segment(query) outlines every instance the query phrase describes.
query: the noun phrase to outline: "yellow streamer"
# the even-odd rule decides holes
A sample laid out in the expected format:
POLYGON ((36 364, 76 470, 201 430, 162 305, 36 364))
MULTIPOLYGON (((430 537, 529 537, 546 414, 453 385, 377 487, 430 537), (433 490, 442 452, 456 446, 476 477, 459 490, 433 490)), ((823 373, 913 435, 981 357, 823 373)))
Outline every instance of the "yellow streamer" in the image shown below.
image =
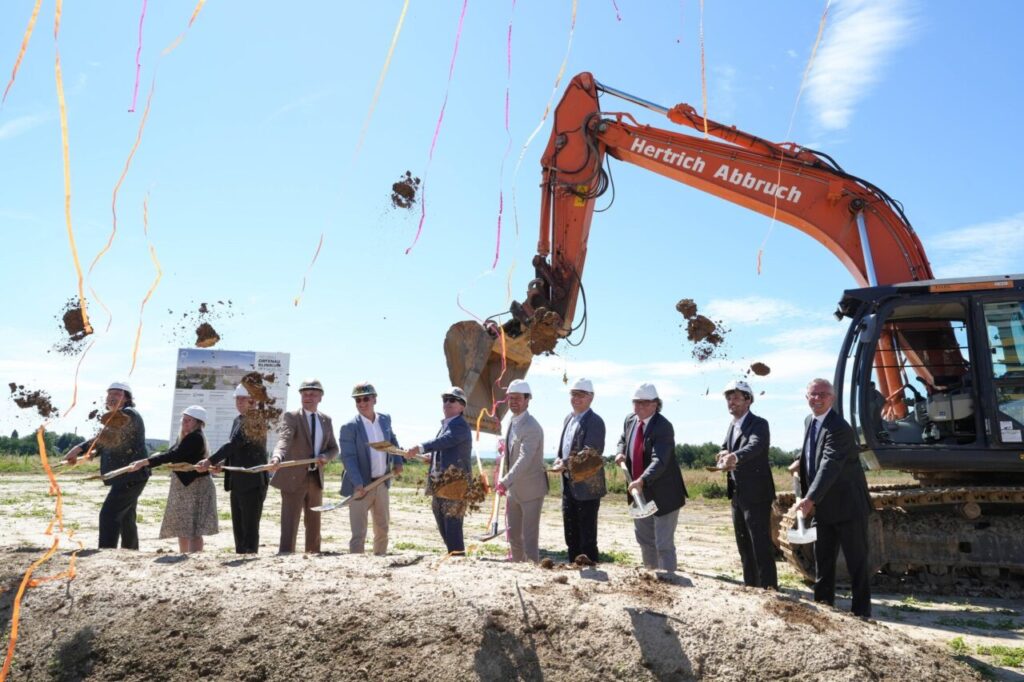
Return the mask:
MULTIPOLYGON (((152 261, 156 269, 156 276, 152 284, 141 303, 140 308, 140 317, 132 353, 132 362, 129 375, 133 373, 136 363, 138 350, 140 342, 143 324, 143 315, 146 304, 155 290, 162 277, 162 269, 159 261, 157 257, 155 248, 150 241, 148 245, 152 261)), ((149 196, 148 192, 143 202, 143 219, 144 233, 148 240, 148 200, 149 196)))
POLYGON ((9 92, 15 81, 22 60, 26 52, 29 41, 33 32, 40 8, 42 0, 36 0, 26 30, 25 30, 19 52, 13 67, 10 79, 4 91, 0 104, 4 102, 9 92))
POLYGON ((365 118, 357 142, 353 155, 352 162, 354 164, 359 155, 362 146, 384 82, 386 73, 388 72, 391 59, 409 7, 409 0, 405 0, 382 68, 365 118))

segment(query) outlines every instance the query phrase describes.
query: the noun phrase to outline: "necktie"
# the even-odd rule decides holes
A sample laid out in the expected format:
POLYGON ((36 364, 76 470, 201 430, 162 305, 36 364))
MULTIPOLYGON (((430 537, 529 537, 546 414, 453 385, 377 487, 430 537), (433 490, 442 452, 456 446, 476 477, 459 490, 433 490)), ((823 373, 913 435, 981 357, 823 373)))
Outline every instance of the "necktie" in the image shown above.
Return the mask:
POLYGON ((643 473, 644 425, 642 421, 638 421, 635 440, 634 441, 632 461, 633 479, 634 481, 643 473))
POLYGON ((808 440, 808 446, 807 465, 806 467, 808 479, 807 484, 809 486, 815 475, 816 446, 818 427, 818 419, 812 419, 808 440))
POLYGON ((316 448, 316 444, 315 440, 316 436, 316 417, 315 413, 310 415, 310 425, 311 443, 314 451, 313 454, 315 457, 318 453, 315 452, 316 448))

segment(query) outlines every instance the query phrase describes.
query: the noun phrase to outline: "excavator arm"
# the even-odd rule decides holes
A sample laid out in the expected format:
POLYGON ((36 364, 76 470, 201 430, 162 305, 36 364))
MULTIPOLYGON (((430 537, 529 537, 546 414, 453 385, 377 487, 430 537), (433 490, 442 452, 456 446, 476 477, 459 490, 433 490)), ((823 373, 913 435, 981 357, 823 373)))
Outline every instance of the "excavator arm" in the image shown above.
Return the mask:
MULTIPOLYGON (((534 355, 551 352, 558 340, 573 333, 595 201, 608 188, 607 157, 631 163, 795 227, 823 244, 847 267, 860 287, 934 278, 922 246, 898 203, 872 184, 847 173, 828 156, 790 143, 777 144, 702 117, 685 103, 668 109, 598 83, 588 72, 572 79, 554 114, 552 132, 542 158, 542 193, 539 242, 533 262, 535 273, 522 303, 512 302, 510 319, 500 326, 495 322, 459 322, 450 329, 444 344, 451 381, 468 391, 467 417, 477 418, 480 429, 497 434, 503 412, 504 387, 513 379, 524 376, 534 355), (673 123, 693 129, 704 136, 676 132, 638 124, 630 114, 603 112, 599 105, 599 93, 617 96, 665 116, 673 123)), ((879 350, 879 390, 888 397, 903 383, 896 358, 884 356, 892 347, 884 343, 879 350)))

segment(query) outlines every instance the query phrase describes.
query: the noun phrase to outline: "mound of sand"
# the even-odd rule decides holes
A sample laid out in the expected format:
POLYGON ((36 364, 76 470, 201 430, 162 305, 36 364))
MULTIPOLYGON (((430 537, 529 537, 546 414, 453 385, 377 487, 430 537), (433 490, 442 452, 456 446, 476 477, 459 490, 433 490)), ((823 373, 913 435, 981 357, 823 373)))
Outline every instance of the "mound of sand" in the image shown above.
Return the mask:
MULTIPOLYGON (((439 555, 402 553, 379 557, 340 554, 240 557, 214 552, 186 557, 164 553, 93 551, 80 555, 76 580, 45 583, 26 592, 12 680, 90 679, 115 680, 338 680, 361 679, 414 680, 661 680, 824 679, 947 680, 978 679, 973 671, 941 651, 879 625, 777 594, 735 586, 706 577, 678 575, 667 581, 645 570, 605 564, 596 567, 544 569, 483 558, 442 559, 439 555)), ((40 552, 9 548, 0 550, 0 578, 4 587, 15 586, 20 574, 40 552)), ((13 588, 0 595, 0 617, 9 629, 13 588)))

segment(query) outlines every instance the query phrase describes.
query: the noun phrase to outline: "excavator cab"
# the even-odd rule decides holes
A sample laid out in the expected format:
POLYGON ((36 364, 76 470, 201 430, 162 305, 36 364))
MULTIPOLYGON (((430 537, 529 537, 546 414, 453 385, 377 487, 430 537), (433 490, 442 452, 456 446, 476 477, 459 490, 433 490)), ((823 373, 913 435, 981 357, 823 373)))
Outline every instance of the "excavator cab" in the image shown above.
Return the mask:
POLYGON ((974 482, 994 477, 1024 476, 1024 310, 1024 276, 960 280, 935 280, 846 291, 838 313, 854 318, 837 371, 837 388, 845 382, 849 387, 849 416, 858 433, 866 461, 871 468, 904 469, 924 480, 974 482), (899 379, 885 382, 886 375, 899 379))

